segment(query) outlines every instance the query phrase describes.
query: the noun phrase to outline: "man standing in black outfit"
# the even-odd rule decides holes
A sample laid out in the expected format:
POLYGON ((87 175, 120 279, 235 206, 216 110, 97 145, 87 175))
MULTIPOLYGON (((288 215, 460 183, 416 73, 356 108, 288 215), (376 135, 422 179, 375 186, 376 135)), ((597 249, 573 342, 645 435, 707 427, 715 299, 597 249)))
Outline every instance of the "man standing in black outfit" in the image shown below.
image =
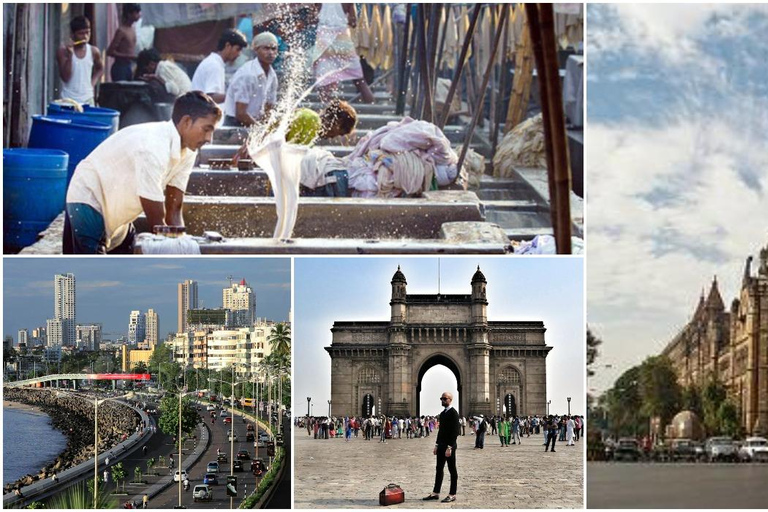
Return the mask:
POLYGON ((460 424, 458 412, 451 406, 452 400, 452 394, 448 392, 443 392, 440 399, 444 408, 439 417, 439 428, 436 443, 432 454, 437 456, 435 484, 432 492, 422 500, 438 500, 441 487, 445 463, 447 462, 451 479, 450 492, 441 502, 446 503, 455 502, 458 476, 456 466, 456 457, 455 452, 457 448, 456 440, 460 432, 460 424))
POLYGON ((557 439, 558 429, 557 421, 553 416, 549 416, 547 424, 547 439, 545 449, 546 453, 549 449, 549 445, 551 440, 552 447, 551 451, 555 453, 555 444, 557 439))

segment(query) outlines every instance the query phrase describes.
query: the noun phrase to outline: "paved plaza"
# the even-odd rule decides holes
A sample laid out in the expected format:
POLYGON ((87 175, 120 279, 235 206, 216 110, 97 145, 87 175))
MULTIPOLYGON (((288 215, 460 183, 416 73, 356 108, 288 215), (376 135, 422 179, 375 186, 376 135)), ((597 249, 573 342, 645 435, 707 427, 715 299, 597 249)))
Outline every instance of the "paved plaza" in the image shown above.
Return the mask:
MULTIPOLYGON (((320 508, 378 508, 378 494, 388 483, 397 483, 405 490, 405 503, 390 508, 463 508, 486 509, 521 508, 584 508, 583 477, 584 443, 580 442, 574 447, 566 447, 564 442, 558 444, 555 453, 544 453, 543 435, 523 439, 523 444, 501 448, 497 436, 486 436, 485 450, 474 450, 475 436, 469 435, 458 437, 457 466, 459 475, 457 501, 451 504, 421 500, 433 489, 436 457, 432 455, 437 430, 429 438, 388 440, 384 445, 376 439, 365 441, 362 436, 347 443, 342 439, 316 440, 301 429, 295 429, 295 469, 294 502, 297 509, 320 508)), ((449 492, 450 479, 446 466, 441 498, 449 492)))
POLYGON ((588 479, 588 508, 658 508, 725 509, 764 508, 768 502, 768 464, 690 463, 678 463, 674 464, 591 462, 587 465, 588 479))

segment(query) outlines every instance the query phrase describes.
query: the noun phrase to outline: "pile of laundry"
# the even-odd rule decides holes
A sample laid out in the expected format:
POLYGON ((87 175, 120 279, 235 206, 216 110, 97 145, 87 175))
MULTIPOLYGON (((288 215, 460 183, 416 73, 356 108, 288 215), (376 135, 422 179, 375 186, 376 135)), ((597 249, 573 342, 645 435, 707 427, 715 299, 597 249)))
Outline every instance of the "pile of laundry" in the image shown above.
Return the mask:
POLYGON ((537 168, 547 168, 543 118, 540 114, 521 123, 506 134, 500 143, 493 159, 494 177, 508 177, 514 175, 514 167, 537 168))
POLYGON ((393 121, 362 138, 351 153, 344 159, 349 176, 349 186, 357 197, 400 197, 420 194, 425 191, 453 183, 457 176, 458 156, 441 130, 434 124, 406 117, 400 122, 393 121))

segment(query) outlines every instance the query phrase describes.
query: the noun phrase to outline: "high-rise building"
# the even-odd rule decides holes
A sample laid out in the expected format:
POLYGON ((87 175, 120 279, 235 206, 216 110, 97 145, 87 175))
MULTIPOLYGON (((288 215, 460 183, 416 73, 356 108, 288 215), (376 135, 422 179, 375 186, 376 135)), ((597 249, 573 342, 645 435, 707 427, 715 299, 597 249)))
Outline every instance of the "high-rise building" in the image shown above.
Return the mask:
POLYGON ((144 342, 146 335, 146 330, 145 317, 139 310, 131 311, 129 322, 129 329, 128 340, 130 344, 134 344, 144 342))
POLYGON ((41 326, 36 328, 32 330, 32 341, 34 345, 41 344, 46 345, 47 341, 46 328, 41 326))
POLYGON ((61 320, 61 332, 60 341, 53 344, 60 344, 66 346, 73 346, 76 342, 76 284, 74 274, 69 273, 56 275, 54 281, 55 298, 54 309, 54 320, 61 320))
POLYGON ((26 328, 18 330, 17 343, 17 344, 21 344, 22 343, 27 344, 28 342, 28 332, 26 328))
POLYGON ((49 347, 60 345, 63 343, 63 320, 53 318, 55 319, 48 319, 47 322, 46 332, 47 334, 46 346, 49 347))
POLYGON ((157 313, 153 309, 149 309, 145 315, 146 319, 145 326, 146 324, 146 330, 145 339, 149 346, 153 348, 157 345, 158 341, 159 331, 159 317, 157 313))
POLYGON ((252 326, 255 320, 256 308, 256 302, 255 293, 243 278, 239 283, 235 283, 223 290, 223 307, 233 312, 233 327, 248 327, 252 326))
POLYGON ((191 309, 198 309, 198 297, 197 282, 193 280, 188 280, 178 284, 178 324, 177 332, 187 332, 187 312, 191 309))
POLYGON ((83 324, 81 325, 77 325, 76 329, 77 333, 77 343, 79 347, 88 350, 94 351, 99 349, 99 346, 102 340, 102 324, 83 324))

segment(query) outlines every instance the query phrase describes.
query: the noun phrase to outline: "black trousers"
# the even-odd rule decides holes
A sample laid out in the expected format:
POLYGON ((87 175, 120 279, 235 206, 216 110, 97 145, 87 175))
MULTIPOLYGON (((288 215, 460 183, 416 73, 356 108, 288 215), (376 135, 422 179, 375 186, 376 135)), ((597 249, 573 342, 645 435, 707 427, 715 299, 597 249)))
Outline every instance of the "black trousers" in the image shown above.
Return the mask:
POLYGON ((549 451, 550 440, 552 445, 552 450, 554 453, 555 449, 555 445, 557 438, 558 431, 556 430, 550 430, 548 431, 547 440, 545 451, 549 451))
POLYGON ((447 462, 451 480, 449 495, 455 495, 457 491, 457 485, 458 475, 456 467, 456 446, 452 447, 451 453, 451 457, 446 457, 445 453, 448 447, 445 445, 437 445, 436 469, 435 484, 432 493, 439 494, 441 489, 444 472, 444 467, 447 462))

